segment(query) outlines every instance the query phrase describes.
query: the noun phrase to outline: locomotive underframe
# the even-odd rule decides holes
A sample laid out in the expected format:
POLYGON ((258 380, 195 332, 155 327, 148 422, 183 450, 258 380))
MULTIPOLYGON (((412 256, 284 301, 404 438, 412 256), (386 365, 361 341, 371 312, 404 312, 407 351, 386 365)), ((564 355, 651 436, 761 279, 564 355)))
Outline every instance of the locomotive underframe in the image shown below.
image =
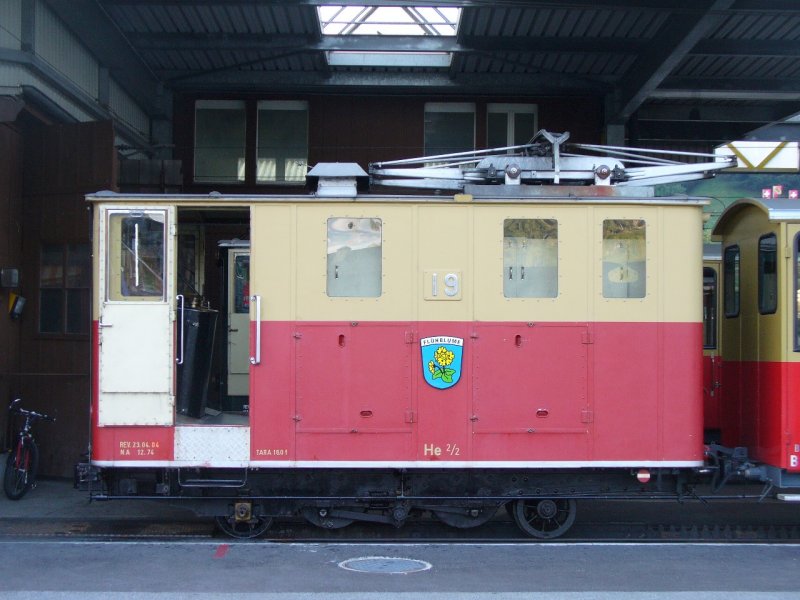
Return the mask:
POLYGON ((232 502, 247 501, 253 503, 253 510, 257 515, 273 517, 293 517, 307 507, 334 509, 344 506, 372 511, 349 515, 352 519, 393 523, 402 522, 411 510, 469 509, 492 505, 497 506, 513 500, 548 498, 595 499, 676 499, 696 497, 692 487, 703 480, 697 470, 679 469, 650 470, 650 482, 639 483, 636 469, 566 471, 473 469, 469 470, 331 469, 112 469, 100 471, 100 489, 92 491, 92 498, 98 500, 145 498, 177 500, 200 516, 217 516, 228 513, 232 502))

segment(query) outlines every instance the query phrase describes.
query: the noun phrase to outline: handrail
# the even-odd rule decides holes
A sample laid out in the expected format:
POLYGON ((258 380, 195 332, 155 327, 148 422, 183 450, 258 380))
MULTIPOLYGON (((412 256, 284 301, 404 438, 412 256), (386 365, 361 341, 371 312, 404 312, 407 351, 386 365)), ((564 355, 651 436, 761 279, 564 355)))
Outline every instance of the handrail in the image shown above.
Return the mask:
POLYGON ((255 305, 255 331, 254 354, 255 355, 250 357, 250 363, 253 365, 259 365, 261 362, 261 297, 258 295, 251 296, 251 300, 255 305))
POLYGON ((180 358, 176 358, 176 363, 181 366, 184 362, 185 324, 185 296, 180 294, 175 297, 180 303, 179 317, 180 325, 180 339, 179 337, 180 358))

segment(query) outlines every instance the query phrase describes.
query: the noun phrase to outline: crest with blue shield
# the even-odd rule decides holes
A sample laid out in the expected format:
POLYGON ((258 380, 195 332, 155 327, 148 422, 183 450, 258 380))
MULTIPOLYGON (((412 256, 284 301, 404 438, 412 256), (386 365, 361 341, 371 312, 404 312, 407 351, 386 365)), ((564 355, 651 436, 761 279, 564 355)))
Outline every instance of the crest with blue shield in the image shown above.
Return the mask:
POLYGON ((434 336, 420 339, 421 354, 424 378, 426 382, 433 387, 439 389, 446 389, 452 387, 459 381, 462 372, 463 338, 447 336, 434 336))

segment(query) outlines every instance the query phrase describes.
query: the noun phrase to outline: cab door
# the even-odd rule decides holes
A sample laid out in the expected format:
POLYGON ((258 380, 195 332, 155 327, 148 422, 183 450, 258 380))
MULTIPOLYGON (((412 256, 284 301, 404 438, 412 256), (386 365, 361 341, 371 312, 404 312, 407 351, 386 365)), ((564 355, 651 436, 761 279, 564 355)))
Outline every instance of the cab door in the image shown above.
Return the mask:
POLYGON ((98 420, 100 426, 121 425, 172 425, 174 420, 173 369, 174 361, 173 300, 175 292, 173 271, 175 210, 171 207, 159 208, 104 208, 100 216, 99 289, 99 379, 98 420))
POLYGON ((228 395, 241 397, 241 402, 247 403, 246 398, 249 394, 250 348, 249 342, 250 324, 250 299, 249 288, 250 254, 249 249, 228 249, 227 292, 228 296, 227 303, 228 308, 227 369, 228 395))

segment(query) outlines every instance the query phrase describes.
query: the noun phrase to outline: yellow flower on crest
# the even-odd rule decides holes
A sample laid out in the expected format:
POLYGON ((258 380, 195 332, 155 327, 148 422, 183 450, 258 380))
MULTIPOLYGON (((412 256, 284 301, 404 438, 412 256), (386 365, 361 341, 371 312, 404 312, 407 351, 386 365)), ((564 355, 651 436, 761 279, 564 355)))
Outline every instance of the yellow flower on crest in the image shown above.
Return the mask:
POLYGON ((450 365, 453 361, 455 356, 453 352, 448 350, 443 346, 441 346, 435 351, 434 356, 436 362, 444 367, 450 365))

